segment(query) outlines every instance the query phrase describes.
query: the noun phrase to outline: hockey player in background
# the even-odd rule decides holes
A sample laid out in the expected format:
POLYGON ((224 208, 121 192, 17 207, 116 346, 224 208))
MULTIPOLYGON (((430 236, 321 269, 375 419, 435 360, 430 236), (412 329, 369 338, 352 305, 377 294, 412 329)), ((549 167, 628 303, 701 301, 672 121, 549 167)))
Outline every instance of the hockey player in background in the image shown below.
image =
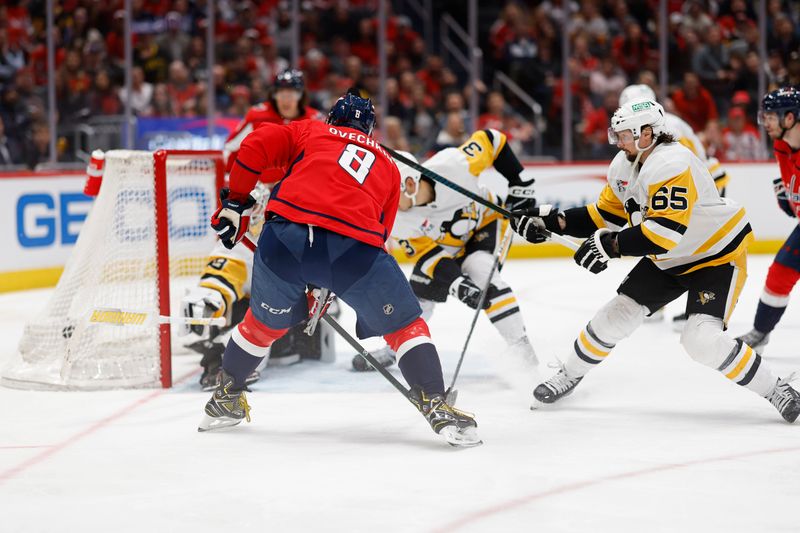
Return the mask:
POLYGON ((267 206, 268 218, 261 233, 255 256, 250 306, 243 321, 234 330, 224 352, 222 380, 205 407, 205 415, 198 429, 204 431, 237 424, 250 416, 245 392, 246 377, 258 366, 272 343, 308 316, 309 310, 305 290, 308 285, 330 289, 356 311, 358 337, 383 336, 399 357, 399 368, 411 388, 411 399, 435 431, 453 445, 470 446, 479 445, 474 418, 446 404, 441 365, 418 302, 396 261, 384 248, 396 216, 401 183, 397 167, 371 135, 376 120, 372 102, 349 92, 334 104, 324 125, 316 121, 298 121, 285 126, 265 125, 244 139, 230 175, 230 189, 221 192, 221 205, 212 218, 212 225, 225 245, 232 248, 244 235, 255 200, 249 195, 264 168, 288 166, 287 174, 273 190, 267 206))
MULTIPOLYGON (((708 157, 703 143, 688 123, 676 115, 665 111, 665 126, 667 131, 673 135, 676 141, 685 146, 696 156, 705 163, 713 179, 720 196, 725 196, 725 190, 730 178, 716 157, 708 157)), ((653 101, 657 101, 655 93, 651 87, 645 84, 630 85, 624 89, 620 95, 619 104, 621 106, 631 101, 647 99, 653 101)), ((684 312, 673 317, 673 327, 678 333, 682 330, 689 315, 685 309, 684 312)), ((663 308, 644 318, 646 322, 663 320, 663 308)))
POLYGON ((776 377, 765 361, 748 345, 727 335, 724 329, 746 279, 746 246, 753 236, 743 207, 719 196, 707 167, 666 130, 663 108, 653 100, 634 100, 622 106, 612 117, 608 140, 621 150, 610 164, 606 185, 596 203, 558 213, 545 205, 513 218, 512 225, 527 240, 540 243, 546 237, 541 230, 587 238, 574 255, 576 262, 596 274, 606 269, 609 259, 627 255, 643 257, 618 287, 618 295, 596 313, 576 339, 559 372, 535 388, 533 407, 553 403, 571 393, 590 370, 603 361, 618 342, 627 337, 642 323, 643 317, 688 291, 687 309, 689 316, 680 339, 685 351, 696 361, 722 372, 727 378, 769 400, 787 422, 794 422, 800 413, 800 396, 787 381, 776 377))
MULTIPOLYGON (((202 354, 200 383, 204 390, 214 390, 220 381, 222 354, 231 328, 241 321, 248 307, 252 272, 253 252, 241 244, 229 250, 218 242, 210 254, 197 286, 187 293, 181 301, 182 315, 189 317, 226 317, 227 325, 221 328, 214 326, 186 325, 179 331, 185 338, 185 347, 202 354)), ((265 124, 287 124, 296 120, 313 119, 323 121, 325 116, 307 105, 302 71, 286 70, 276 76, 269 101, 258 104, 249 110, 244 119, 230 136, 225 146, 228 171, 232 165, 243 139, 255 129, 265 124)), ((284 366, 299 362, 301 358, 333 360, 333 331, 322 323, 311 338, 303 333, 304 325, 300 324, 272 346, 269 358, 269 366, 284 366)), ((264 219, 264 211, 269 195, 269 184, 283 177, 286 168, 269 168, 264 170, 252 193, 256 201, 249 227, 250 235, 257 239, 264 219)), ((254 370, 247 380, 248 384, 255 382, 260 378, 259 370, 254 370)))
MULTIPOLYGON (((477 308, 482 290, 491 274, 492 281, 483 304, 486 315, 508 345, 507 356, 516 358, 534 369, 539 363, 527 335, 517 300, 510 286, 494 270, 494 255, 500 247, 508 222, 495 211, 482 206, 451 188, 428 179, 407 165, 397 161, 401 179, 399 210, 392 234, 406 255, 415 262, 409 283, 421 304, 424 319, 429 320, 435 305, 453 296, 473 309, 477 308)), ((533 180, 521 180, 523 168, 509 145, 504 134, 494 129, 478 130, 460 147, 443 149, 425 162, 425 166, 460 186, 496 203, 496 196, 477 183, 481 173, 493 167, 508 180, 509 188, 506 205, 514 210, 534 207, 533 180)), ((386 366, 393 364, 396 356, 389 346, 375 353, 377 360, 386 366)), ((353 368, 360 371, 373 369, 357 354, 353 359, 353 368)), ((401 153, 413 160, 412 154, 401 153)))
MULTIPOLYGON (((800 180, 797 176, 800 169, 800 90, 790 87, 773 90, 764 96, 758 120, 774 142, 773 149, 781 174, 773 183, 779 207, 791 218, 800 218, 800 180)), ((780 320, 788 304, 791 291, 800 277, 800 226, 796 226, 780 249, 769 269, 762 295, 757 308, 753 329, 738 338, 747 343, 760 353, 768 342, 769 336, 780 320)))

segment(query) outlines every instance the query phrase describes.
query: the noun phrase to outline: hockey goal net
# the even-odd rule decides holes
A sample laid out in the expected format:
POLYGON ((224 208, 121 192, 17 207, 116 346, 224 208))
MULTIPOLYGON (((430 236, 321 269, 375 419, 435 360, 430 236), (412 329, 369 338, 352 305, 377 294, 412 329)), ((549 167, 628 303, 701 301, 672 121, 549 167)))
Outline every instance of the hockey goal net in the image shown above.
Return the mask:
POLYGON ((88 390, 95 389, 171 386, 171 330, 178 327, 164 321, 177 306, 185 287, 196 281, 217 238, 209 224, 224 176, 221 151, 163 151, 154 152, 117 150, 107 152, 101 188, 63 273, 45 310, 36 320, 26 325, 16 356, 2 374, 3 384, 15 387, 88 390))

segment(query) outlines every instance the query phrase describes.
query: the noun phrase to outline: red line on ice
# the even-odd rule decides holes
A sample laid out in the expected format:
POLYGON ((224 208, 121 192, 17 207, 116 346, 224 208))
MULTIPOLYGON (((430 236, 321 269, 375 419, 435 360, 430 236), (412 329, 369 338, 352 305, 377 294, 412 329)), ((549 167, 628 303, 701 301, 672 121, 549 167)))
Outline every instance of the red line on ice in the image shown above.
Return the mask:
POLYGON ((448 523, 433 530, 433 533, 440 533, 451 532, 468 525, 472 525, 476 522, 523 506, 533 502, 566 493, 572 492, 611 481, 623 480, 672 470, 756 456, 800 451, 800 447, 786 447, 746 452, 679 463, 666 464, 643 469, 605 476, 566 484, 542 491, 533 493, 485 508, 466 515, 459 519, 448 523))
MULTIPOLYGON (((111 423, 129 414, 138 408, 165 394, 170 389, 159 389, 133 402, 59 443, 49 447, 45 450, 0 473, 0 485, 18 475, 29 468, 38 464, 59 452, 60 452, 84 438, 107 426, 111 423)), ((201 369, 195 369, 176 380, 173 385, 178 385, 200 372, 201 369)))

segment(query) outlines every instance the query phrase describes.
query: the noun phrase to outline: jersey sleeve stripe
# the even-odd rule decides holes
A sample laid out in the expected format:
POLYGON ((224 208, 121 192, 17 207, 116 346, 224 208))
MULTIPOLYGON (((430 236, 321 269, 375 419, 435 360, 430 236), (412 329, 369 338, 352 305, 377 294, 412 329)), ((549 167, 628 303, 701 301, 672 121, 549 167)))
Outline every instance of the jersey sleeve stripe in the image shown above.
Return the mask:
POLYGON ((696 254, 702 254, 710 249, 725 236, 729 234, 734 227, 745 217, 745 209, 741 208, 733 217, 718 230, 704 243, 693 253, 696 254))
POLYGON ((686 233, 687 227, 679 222, 665 217, 648 217, 647 220, 658 224, 668 229, 681 234, 682 235, 686 233))
POLYGON ((600 207, 596 207, 600 215, 605 221, 617 226, 621 228, 627 224, 627 220, 624 216, 620 216, 616 214, 604 209, 600 207))
POLYGON ((243 163, 237 158, 234 162, 249 172, 260 176, 260 172, 259 172, 254 169, 249 167, 243 163))
POLYGON ((670 250, 675 247, 680 240, 681 235, 660 225, 654 223, 650 223, 650 220, 647 220, 641 224, 642 233, 651 241, 666 250, 670 250))
POLYGON ((606 223, 599 211, 598 207, 594 204, 587 205, 587 209, 590 217, 597 227, 598 228, 604 228, 606 225, 606 223))

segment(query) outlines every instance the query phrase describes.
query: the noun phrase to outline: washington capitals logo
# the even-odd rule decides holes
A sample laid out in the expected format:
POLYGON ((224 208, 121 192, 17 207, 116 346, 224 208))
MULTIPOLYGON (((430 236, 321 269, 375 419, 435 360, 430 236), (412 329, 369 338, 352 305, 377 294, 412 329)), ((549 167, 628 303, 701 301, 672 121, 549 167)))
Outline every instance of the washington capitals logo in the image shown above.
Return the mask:
POLYGON ((699 297, 697 301, 702 305, 705 305, 711 301, 715 300, 715 293, 708 291, 699 291, 698 293, 699 297))

